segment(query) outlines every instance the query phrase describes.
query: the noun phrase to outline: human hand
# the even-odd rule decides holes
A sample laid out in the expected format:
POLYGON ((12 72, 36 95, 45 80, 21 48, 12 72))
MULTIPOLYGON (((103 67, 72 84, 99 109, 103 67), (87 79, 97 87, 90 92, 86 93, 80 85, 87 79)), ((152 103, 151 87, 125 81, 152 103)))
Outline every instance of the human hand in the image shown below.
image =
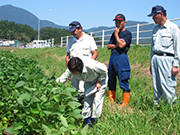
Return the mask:
POLYGON ((125 41, 122 37, 120 40, 124 43, 125 41))
POLYGON ((56 80, 57 83, 60 82, 60 78, 59 76, 56 80))
POLYGON ((97 81, 95 86, 97 89, 97 91, 99 91, 101 87, 101 82, 99 81, 97 81))
POLYGON ((179 68, 178 67, 174 67, 173 65, 172 70, 173 71, 171 71, 174 76, 176 76, 178 74, 179 68))
POLYGON ((117 35, 118 35, 119 31, 119 28, 117 26, 114 31, 114 34, 117 35))
POLYGON ((149 69, 151 74, 152 74, 151 65, 149 69))

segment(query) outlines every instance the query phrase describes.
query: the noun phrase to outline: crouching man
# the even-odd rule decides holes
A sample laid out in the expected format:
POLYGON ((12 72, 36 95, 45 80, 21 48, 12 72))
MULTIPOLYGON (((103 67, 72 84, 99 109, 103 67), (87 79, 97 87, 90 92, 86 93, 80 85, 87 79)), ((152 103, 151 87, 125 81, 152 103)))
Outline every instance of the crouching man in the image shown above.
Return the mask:
POLYGON ((85 82, 84 86, 85 90, 84 99, 84 105, 82 111, 82 115, 84 119, 84 126, 88 124, 88 126, 90 126, 90 122, 95 123, 97 122, 98 118, 100 118, 102 111, 104 96, 105 90, 107 86, 108 77, 107 72, 107 68, 104 64, 99 62, 92 59, 86 58, 81 59, 77 57, 74 57, 70 59, 68 63, 68 67, 64 73, 58 78, 57 77, 56 82, 58 82, 65 83, 72 75, 77 79, 82 80, 85 82), (91 116, 91 111, 93 105, 92 115, 91 116))

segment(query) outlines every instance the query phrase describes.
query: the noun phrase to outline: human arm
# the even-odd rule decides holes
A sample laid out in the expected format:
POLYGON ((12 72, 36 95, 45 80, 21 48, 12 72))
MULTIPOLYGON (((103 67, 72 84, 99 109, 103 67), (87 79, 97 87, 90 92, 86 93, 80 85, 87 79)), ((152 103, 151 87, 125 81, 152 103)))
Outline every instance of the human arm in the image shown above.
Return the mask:
POLYGON ((107 49, 110 50, 114 49, 118 47, 114 42, 115 41, 114 32, 111 36, 110 40, 107 46, 107 49))
POLYGON ((117 48, 118 46, 114 44, 108 44, 107 46, 108 50, 117 48))
POLYGON ((105 80, 107 76, 107 72, 108 72, 106 65, 97 61, 96 61, 95 65, 93 69, 94 71, 95 69, 95 72, 99 74, 97 81, 99 81, 99 83, 103 80, 105 80))
POLYGON ((151 64, 152 66, 152 61, 151 61, 154 54, 152 50, 153 45, 154 47, 153 37, 152 35, 151 39, 151 43, 150 52, 150 66, 149 71, 150 69, 150 74, 152 74, 152 69, 151 64))
POLYGON ((67 52, 66 59, 66 68, 68 68, 68 62, 70 58, 70 54, 71 53, 67 52))
POLYGON ((173 41, 174 53, 174 57, 172 69, 171 73, 174 75, 177 75, 179 71, 179 67, 178 69, 179 65, 180 59, 180 30, 178 26, 175 26, 173 30, 173 37, 174 43, 173 41))
POLYGON ((91 50, 92 57, 90 58, 96 60, 97 56, 98 58, 98 54, 97 50, 93 50, 92 52, 91 50))
POLYGON ((58 82, 65 83, 69 78, 69 76, 70 78, 72 74, 68 68, 67 68, 65 72, 59 77, 56 79, 57 84, 58 82))
POLYGON ((126 43, 124 39, 122 37, 120 40, 119 36, 119 32, 120 32, 119 28, 116 27, 114 31, 114 35, 116 39, 116 46, 120 48, 124 48, 126 45, 126 43))

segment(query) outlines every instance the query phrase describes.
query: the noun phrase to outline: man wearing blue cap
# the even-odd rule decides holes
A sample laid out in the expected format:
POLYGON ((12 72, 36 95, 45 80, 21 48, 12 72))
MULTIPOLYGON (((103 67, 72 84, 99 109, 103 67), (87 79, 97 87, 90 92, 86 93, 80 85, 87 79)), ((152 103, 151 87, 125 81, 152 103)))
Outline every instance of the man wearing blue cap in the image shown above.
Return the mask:
POLYGON ((175 24, 169 21, 166 16, 166 11, 162 6, 156 5, 158 6, 153 7, 151 13, 147 16, 152 17, 152 18, 156 24, 158 24, 153 30, 152 36, 152 40, 150 54, 150 62, 151 66, 150 67, 150 71, 152 74, 154 91, 154 95, 153 99, 155 105, 158 105, 161 99, 162 99, 166 100, 169 104, 174 103, 177 98, 176 94, 175 93, 175 88, 174 88, 177 84, 176 79, 176 75, 177 75, 179 70, 180 52, 180 32, 179 27, 175 24))
MULTIPOLYGON (((97 56, 98 58, 97 47, 94 38, 91 36, 82 32, 82 28, 81 24, 77 21, 74 21, 69 24, 69 30, 73 36, 73 37, 68 40, 68 43, 66 51, 67 52, 66 61, 66 68, 68 63, 68 62, 70 58, 74 57, 78 57, 82 58, 84 57, 88 57, 92 59, 96 60, 97 56)), ((82 103, 83 103, 84 89, 84 81, 81 81, 77 79, 72 77, 71 80, 72 86, 76 88, 76 92, 77 90, 79 92, 77 96, 78 100, 82 103)))

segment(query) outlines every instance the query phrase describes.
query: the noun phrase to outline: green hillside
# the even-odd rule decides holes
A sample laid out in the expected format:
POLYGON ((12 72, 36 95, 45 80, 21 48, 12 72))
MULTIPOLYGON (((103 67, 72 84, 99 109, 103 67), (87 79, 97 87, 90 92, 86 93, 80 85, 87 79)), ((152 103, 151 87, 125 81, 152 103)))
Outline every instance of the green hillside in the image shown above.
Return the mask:
MULTIPOLYGON (((109 103, 108 92, 108 88, 106 91, 103 109, 102 116, 96 128, 95 127, 89 130, 88 133, 90 135, 121 135, 128 134, 126 135, 153 134, 170 134, 174 135, 176 134, 180 134, 179 124, 180 122, 180 104, 178 104, 174 107, 166 105, 166 103, 161 102, 159 107, 153 106, 153 92, 152 79, 151 75, 149 71, 149 56, 150 46, 132 46, 128 53, 129 58, 131 67, 131 78, 129 82, 131 90, 131 97, 130 102, 127 108, 120 108, 120 104, 122 103, 122 91, 117 84, 116 100, 114 104, 109 103)), ((56 71, 55 77, 60 76, 65 70, 65 64, 66 48, 49 48, 29 49, 7 48, 6 47, 6 51, 10 51, 16 55, 21 58, 28 57, 37 60, 40 65, 44 68, 46 75, 49 75, 52 71, 56 71)), ((109 59, 110 55, 110 51, 106 48, 98 48, 98 58, 97 60, 104 63, 108 66, 109 59)), ((178 74, 178 85, 176 88, 176 93, 178 96, 178 102, 180 98, 180 74, 178 74)), ((70 80, 64 85, 68 87, 70 86, 70 80)))

